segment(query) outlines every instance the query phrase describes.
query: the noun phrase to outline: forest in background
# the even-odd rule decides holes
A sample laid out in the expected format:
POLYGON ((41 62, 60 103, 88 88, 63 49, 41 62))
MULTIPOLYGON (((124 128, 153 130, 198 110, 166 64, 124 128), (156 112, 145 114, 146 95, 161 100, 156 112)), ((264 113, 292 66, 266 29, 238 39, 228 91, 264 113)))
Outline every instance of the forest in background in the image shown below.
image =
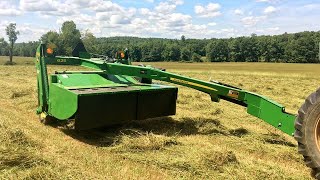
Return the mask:
MULTIPOLYGON (((50 31, 42 36, 40 40, 31 42, 15 44, 13 54, 16 56, 23 56, 30 57, 35 56, 36 47, 39 45, 40 41, 45 42, 55 49, 56 55, 70 55, 73 48, 81 39, 90 53, 105 55, 113 57, 116 51, 123 49, 128 48, 130 57, 134 61, 148 62, 163 61, 188 61, 199 62, 203 61, 216 62, 281 62, 304 63, 319 63, 319 53, 320 31, 314 32, 308 31, 290 34, 286 33, 279 35, 268 35, 258 36, 254 33, 249 37, 241 37, 221 39, 216 38, 208 39, 190 39, 184 36, 179 39, 147 38, 131 37, 105 37, 97 38, 89 31, 82 33, 78 30, 75 23, 71 21, 66 21, 61 27, 60 32, 50 31)), ((0 56, 9 56, 9 52, 2 42, 0 44, 0 56)))

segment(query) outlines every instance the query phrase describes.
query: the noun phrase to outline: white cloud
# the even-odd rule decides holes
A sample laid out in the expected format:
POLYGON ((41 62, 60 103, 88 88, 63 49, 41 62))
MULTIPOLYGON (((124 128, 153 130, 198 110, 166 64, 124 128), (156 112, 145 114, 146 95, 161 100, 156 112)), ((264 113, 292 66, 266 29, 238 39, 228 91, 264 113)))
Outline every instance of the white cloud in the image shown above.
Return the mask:
POLYGON ((65 4, 69 6, 71 8, 81 9, 89 6, 89 2, 91 1, 83 0, 67 0, 63 3, 62 1, 61 4, 65 4))
POLYGON ((235 9, 234 12, 234 14, 239 15, 243 15, 245 13, 240 9, 235 9))
POLYGON ((209 24, 208 22, 208 26, 216 26, 218 24, 214 22, 210 22, 209 24))
POLYGON ((176 5, 175 4, 171 4, 167 2, 160 2, 158 6, 155 7, 155 9, 157 12, 164 13, 169 13, 175 10, 176 9, 176 5))
POLYGON ((96 0, 92 0, 94 1, 88 1, 89 3, 89 7, 95 11, 100 12, 108 12, 112 11, 110 12, 120 11, 124 11, 124 8, 123 8, 119 5, 110 1, 96 0))
POLYGON ((20 8, 22 11, 29 12, 35 12, 39 13, 40 17, 49 18, 47 17, 54 16, 52 17, 61 16, 69 16, 74 14, 81 13, 76 9, 79 8, 79 3, 85 3, 80 0, 68 0, 64 3, 58 1, 46 0, 36 1, 38 0, 20 0, 20 8))
POLYGON ((263 12, 265 14, 270 14, 275 12, 278 10, 276 8, 272 6, 269 6, 265 8, 263 12))
POLYGON ((46 11, 46 12, 51 11, 56 11, 58 10, 56 6, 58 2, 49 0, 43 0, 39 1, 37 0, 20 0, 20 9, 24 10, 25 11, 37 12, 46 11))
POLYGON ((87 14, 80 14, 76 15, 73 15, 69 16, 59 17, 57 20, 57 24, 61 25, 63 22, 67 21, 71 21, 71 20, 75 22, 78 25, 84 25, 91 26, 95 25, 97 21, 96 17, 91 16, 87 14))
POLYGON ((249 16, 242 18, 241 21, 245 26, 254 26, 259 22, 267 18, 265 17, 267 16, 256 16, 258 17, 252 16, 249 16))
MULTIPOLYGON (((168 0, 166 1, 160 2, 154 9, 156 12, 166 14, 171 13, 176 10, 176 7, 183 4, 185 2, 182 0, 168 0)), ((146 9, 144 8, 143 8, 141 9, 146 9)))
POLYGON ((280 28, 278 27, 271 27, 269 28, 261 29, 257 29, 256 32, 258 33, 262 33, 275 34, 277 32, 279 32, 280 28))
POLYGON ((304 9, 311 10, 320 10, 320 3, 318 4, 308 4, 303 6, 304 9))
POLYGON ((112 15, 110 18, 110 24, 113 25, 121 25, 128 24, 130 23, 130 19, 124 16, 120 15, 112 15))
POLYGON ((151 11, 147 8, 140 8, 139 11, 140 14, 143 15, 148 15, 152 14, 151 11))
POLYGON ((221 14, 221 12, 219 11, 221 7, 221 5, 217 3, 210 3, 206 6, 203 6, 199 5, 195 6, 194 9, 195 13, 200 17, 213 17, 220 16, 221 14))
POLYGON ((22 14, 21 11, 14 9, 1 9, 0 7, 0 16, 18 16, 22 14))
POLYGON ((1 1, 0 4, 0 16, 18 16, 22 14, 22 12, 14 6, 9 3, 9 1, 1 1))
POLYGON ((167 16, 167 17, 162 19, 159 23, 163 26, 167 28, 179 28, 185 26, 192 23, 191 22, 192 17, 190 15, 186 15, 179 13, 174 13, 167 16))
POLYGON ((270 28, 266 28, 270 31, 279 31, 281 29, 278 27, 274 27, 270 28))
POLYGON ((182 0, 170 0, 168 1, 176 5, 180 5, 184 4, 184 1, 182 0))
POLYGON ((136 18, 131 21, 131 26, 133 26, 133 28, 137 29, 141 28, 142 29, 149 25, 150 24, 149 21, 146 20, 141 18, 136 18))

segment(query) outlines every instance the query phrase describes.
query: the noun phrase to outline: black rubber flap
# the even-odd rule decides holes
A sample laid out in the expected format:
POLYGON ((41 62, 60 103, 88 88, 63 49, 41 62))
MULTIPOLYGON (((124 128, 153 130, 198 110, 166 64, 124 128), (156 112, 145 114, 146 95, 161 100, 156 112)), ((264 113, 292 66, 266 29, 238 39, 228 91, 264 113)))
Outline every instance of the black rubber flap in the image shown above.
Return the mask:
POLYGON ((164 116, 173 115, 176 113, 176 108, 177 90, 175 87, 170 89, 162 89, 155 91, 144 91, 128 92, 101 94, 88 94, 84 96, 78 96, 78 110, 76 115, 75 126, 76 129, 81 130, 89 129, 108 126, 109 125, 120 124, 127 121, 144 119, 164 116))
POLYGON ((176 105, 177 93, 177 89, 171 88, 173 89, 167 89, 159 91, 150 91, 142 93, 139 93, 138 100, 137 115, 137 119, 139 120, 157 117, 167 116, 176 114, 176 105))
POLYGON ((96 94, 91 96, 87 95, 88 96, 79 96, 78 103, 78 111, 76 117, 75 124, 75 128, 80 130, 96 128, 115 124, 119 124, 119 123, 135 119, 136 115, 137 93, 115 93, 113 94, 96 94))

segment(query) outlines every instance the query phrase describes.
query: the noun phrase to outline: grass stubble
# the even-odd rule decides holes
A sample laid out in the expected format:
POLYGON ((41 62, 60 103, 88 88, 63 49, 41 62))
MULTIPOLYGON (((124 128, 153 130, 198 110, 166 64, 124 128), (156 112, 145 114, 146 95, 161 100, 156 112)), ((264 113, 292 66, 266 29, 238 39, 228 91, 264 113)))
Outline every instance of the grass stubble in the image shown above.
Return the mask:
MULTIPOLYGON (((62 126, 54 127, 41 125, 35 112, 37 104, 36 73, 31 59, 18 58, 16 66, 0 66, 0 179, 310 179, 309 170, 303 163, 302 157, 298 154, 295 140, 263 122, 247 114, 244 108, 224 101, 217 103, 211 102, 209 96, 191 89, 179 86, 179 91, 176 116, 151 119, 129 123, 119 126, 83 132, 75 132, 62 126)), ((262 94, 275 100, 286 106, 288 111, 296 113, 299 107, 307 96, 319 87, 320 78, 319 65, 288 64, 218 63, 207 64, 179 63, 151 63, 152 65, 165 68, 169 71, 195 78, 206 80, 213 79, 255 92, 262 94)), ((52 72, 57 67, 52 67, 48 69, 52 72)))

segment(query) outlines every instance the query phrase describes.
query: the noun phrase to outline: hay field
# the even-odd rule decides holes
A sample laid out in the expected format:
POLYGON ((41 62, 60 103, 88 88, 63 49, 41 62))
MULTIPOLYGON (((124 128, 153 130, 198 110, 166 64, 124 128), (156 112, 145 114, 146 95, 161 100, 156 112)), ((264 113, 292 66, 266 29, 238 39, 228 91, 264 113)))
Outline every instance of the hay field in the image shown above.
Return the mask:
MULTIPOLYGON (((309 170, 305 166, 301 157, 297 152, 297 147, 294 139, 280 132, 263 122, 247 114, 244 108, 224 101, 217 103, 211 102, 209 96, 191 89, 180 87, 179 91, 176 116, 135 122, 111 128, 77 133, 62 126, 53 127, 41 125, 35 112, 37 105, 36 73, 31 58, 16 58, 18 65, 12 66, 2 66, 7 57, 0 57, 0 175, 0 179, 310 179, 309 170)), ((148 63, 156 66, 165 68, 169 71, 205 80, 212 79, 227 83, 265 95, 287 106, 288 111, 295 113, 306 97, 320 86, 320 65, 287 64, 219 63, 148 63)), ((52 72, 56 67, 48 69, 52 72)))

